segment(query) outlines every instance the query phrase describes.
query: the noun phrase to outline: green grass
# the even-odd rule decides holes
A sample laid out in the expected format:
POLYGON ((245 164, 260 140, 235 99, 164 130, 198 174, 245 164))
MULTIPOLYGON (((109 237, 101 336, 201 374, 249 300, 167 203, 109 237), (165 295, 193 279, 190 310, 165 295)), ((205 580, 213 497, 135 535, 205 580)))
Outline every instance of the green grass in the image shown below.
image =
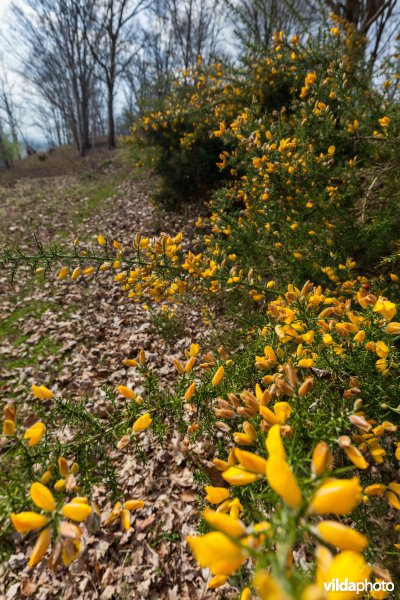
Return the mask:
MULTIPOLYGON (((31 334, 23 334, 20 330, 19 323, 28 318, 33 318, 38 319, 49 309, 54 309, 54 303, 48 301, 32 300, 23 306, 16 308, 11 315, 1 322, 0 327, 0 339, 5 338, 11 343, 14 348, 17 348, 29 340, 31 334)), ((62 344, 54 343, 49 336, 44 335, 36 344, 30 346, 30 350, 29 357, 12 357, 3 361, 4 368, 10 371, 14 369, 23 367, 28 364, 37 366, 41 360, 53 354, 57 354, 62 344)), ((63 311, 61 316, 65 317, 65 311, 63 311)))
POLYGON ((80 188, 81 195, 89 197, 88 198, 85 203, 81 205, 75 215, 74 220, 77 224, 82 219, 88 218, 92 213, 99 211, 101 203, 107 198, 111 197, 114 194, 116 183, 122 180, 121 176, 102 182, 98 182, 93 186, 84 187, 80 188))
POLYGON ((55 305, 49 301, 32 300, 26 305, 15 309, 11 315, 4 320, 0 325, 0 337, 4 335, 14 335, 18 333, 18 326, 16 325, 18 321, 30 316, 34 317, 38 317, 55 305))

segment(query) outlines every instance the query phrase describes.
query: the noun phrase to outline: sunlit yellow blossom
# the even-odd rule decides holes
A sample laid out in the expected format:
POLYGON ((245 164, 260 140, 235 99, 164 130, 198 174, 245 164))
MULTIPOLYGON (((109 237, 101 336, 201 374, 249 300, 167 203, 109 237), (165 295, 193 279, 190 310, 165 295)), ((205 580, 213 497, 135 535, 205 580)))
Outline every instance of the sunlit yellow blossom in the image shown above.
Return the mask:
POLYGON ((276 365, 277 360, 275 352, 271 346, 265 346, 264 351, 264 356, 256 356, 255 365, 262 370, 266 370, 270 369, 276 365))
POLYGON ((187 540, 196 559, 202 568, 209 568, 213 575, 230 575, 240 568, 246 558, 241 548, 230 540, 226 535, 221 532, 212 532, 203 536, 193 537, 188 537, 187 540))
POLYGON ((29 439, 28 446, 34 446, 40 442, 46 430, 44 423, 40 422, 35 423, 35 424, 25 431, 24 435, 24 439, 29 439))
POLYGON ((355 446, 351 445, 349 447, 345 447, 344 450, 347 456, 351 461, 354 465, 355 465, 360 469, 365 469, 369 467, 369 463, 366 460, 362 454, 355 446))
POLYGON ((140 432, 146 429, 150 426, 152 422, 152 419, 149 412, 144 414, 137 419, 136 420, 133 425, 132 428, 134 432, 140 432))
POLYGON ((216 575, 208 582, 207 587, 210 589, 216 589, 220 587, 226 583, 228 579, 228 575, 216 575))
POLYGON ((303 358, 298 361, 298 366, 301 368, 309 368, 315 365, 315 363, 313 359, 311 358, 303 358))
POLYGON ((251 589, 247 587, 245 587, 240 595, 240 600, 251 600, 251 589))
POLYGON ((65 490, 66 486, 66 480, 63 478, 56 481, 53 487, 54 487, 55 491, 59 492, 65 490))
POLYGON ((385 492, 387 487, 383 484, 370 484, 372 485, 368 486, 364 489, 364 493, 368 495, 369 496, 382 496, 385 492))
POLYGON ((48 469, 43 475, 40 480, 40 484, 41 483, 45 485, 49 482, 52 476, 52 470, 50 469, 48 469))
POLYGON ((388 491, 387 494, 387 498, 391 506, 397 510, 399 510, 400 512, 400 502, 399 498, 394 492, 390 491, 388 491))
POLYGON ((262 600, 290 600, 290 596, 287 595, 272 575, 268 571, 264 570, 260 570, 255 573, 254 580, 253 584, 257 591, 258 597, 262 600))
POLYGON ((224 367, 222 366, 220 366, 216 372, 212 379, 212 384, 213 386, 217 386, 222 380, 224 375, 224 367))
POLYGON ((362 343, 364 340, 366 335, 365 331, 361 330, 359 332, 354 335, 354 341, 356 341, 358 343, 362 343))
POLYGON ((36 398, 43 400, 46 399, 52 399, 54 396, 53 392, 47 388, 43 385, 40 386, 32 385, 32 391, 36 398))
POLYGON ((121 524, 124 530, 129 530, 131 525, 131 518, 129 510, 125 509, 123 509, 120 516, 121 524))
POLYGON ((17 531, 22 532, 28 532, 42 527, 48 523, 48 518, 44 515, 29 511, 17 513, 11 513, 11 520, 14 527, 17 531))
POLYGON ((76 267, 73 271, 71 275, 71 280, 75 280, 79 277, 81 273, 81 269, 80 267, 76 267))
POLYGON ((132 400, 134 400, 136 398, 137 394, 131 389, 125 386, 121 385, 120 384, 117 388, 117 389, 119 393, 120 394, 127 399, 132 400))
POLYGON ((245 534, 245 529, 243 523, 237 519, 233 518, 229 515, 222 512, 218 512, 210 509, 205 509, 203 516, 206 521, 210 525, 215 529, 217 529, 225 533, 231 537, 240 537, 245 534))
POLYGON ((190 346, 189 352, 190 356, 195 357, 199 354, 200 350, 200 345, 195 343, 192 343, 190 346))
MULTIPOLYGON (((362 555, 353 551, 344 551, 334 557, 323 580, 327 583, 337 579, 341 582, 346 580, 356 583, 368 580, 371 572, 371 567, 365 561, 362 555)), ((329 592, 327 596, 328 600, 352 600, 358 597, 356 590, 347 592, 329 592)))
POLYGON ((381 358, 386 358, 389 353, 390 350, 388 346, 382 341, 377 341, 375 347, 375 351, 377 355, 381 358))
POLYGON ((64 266, 65 267, 62 267, 57 276, 59 280, 60 279, 61 280, 66 278, 69 272, 69 271, 68 267, 64 266))
POLYGON ((230 484, 240 486, 247 485, 257 480, 258 476, 254 473, 252 473, 238 467, 234 467, 230 467, 222 473, 222 477, 230 484))
POLYGON ((190 401, 194 394, 196 389, 196 383, 194 382, 191 384, 190 384, 186 391, 184 395, 184 399, 188 402, 190 401))
POLYGON ((246 421, 243 424, 243 432, 234 432, 233 437, 236 444, 243 445, 251 445, 257 438, 257 433, 253 425, 250 422, 246 421))
POLYGON ((247 470, 255 472, 264 475, 267 461, 260 456, 250 452, 236 448, 235 451, 235 456, 238 462, 241 466, 247 470))
POLYGON ((141 509, 144 506, 145 502, 141 500, 137 500, 134 499, 124 502, 124 508, 130 511, 135 510, 141 509))
POLYGON ((350 512, 361 502, 362 496, 362 490, 358 476, 351 479, 329 479, 318 488, 311 501, 311 509, 320 514, 346 514, 350 512))
POLYGON ((368 545, 368 541, 367 537, 351 528, 344 525, 336 521, 322 521, 317 526, 317 530, 320 537, 326 542, 342 550, 352 550, 358 552, 363 551, 368 545))
POLYGON ((88 516, 92 513, 92 508, 88 505, 81 502, 72 501, 66 504, 62 507, 62 511, 65 517, 69 518, 74 521, 81 522, 86 520, 88 516))
POLYGON ((40 482, 34 482, 31 486, 30 491, 30 495, 33 502, 40 508, 46 511, 50 512, 54 511, 56 507, 56 503, 53 495, 49 489, 40 482))
POLYGON ((212 504, 218 504, 226 500, 229 496, 229 491, 227 488, 210 486, 206 486, 205 489, 207 494, 206 497, 206 501, 212 504))
POLYGON ((385 329, 386 333, 390 335, 400 335, 400 323, 396 322, 392 322, 388 324, 385 329))
POLYGON ((51 541, 51 532, 50 528, 45 528, 39 535, 37 539, 31 554, 29 561, 29 568, 33 568, 36 564, 40 562, 40 561, 46 553, 51 541))
POLYGON ((387 128, 390 122, 390 118, 387 116, 385 116, 379 119, 379 123, 383 128, 387 128))
POLYGON ((374 306, 373 311, 378 313, 382 315, 387 321, 391 321, 395 315, 397 310, 395 304, 381 297, 379 297, 374 306))
POLYGON ((301 492, 295 477, 288 463, 283 459, 275 455, 271 455, 267 461, 266 474, 268 482, 274 491, 283 498, 286 503, 292 508, 296 508, 301 504, 302 500, 301 492))
POLYGON ((286 402, 276 402, 273 408, 273 412, 266 406, 260 406, 259 409, 260 413, 264 418, 268 422, 273 425, 280 424, 284 424, 291 415, 292 409, 290 405, 286 402))

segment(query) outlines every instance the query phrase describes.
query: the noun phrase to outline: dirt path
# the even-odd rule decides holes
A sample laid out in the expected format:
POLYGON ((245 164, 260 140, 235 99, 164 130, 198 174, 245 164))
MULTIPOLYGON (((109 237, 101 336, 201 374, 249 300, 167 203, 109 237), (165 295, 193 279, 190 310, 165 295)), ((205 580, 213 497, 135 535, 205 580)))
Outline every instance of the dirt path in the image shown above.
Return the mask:
MULTIPOLYGON (((110 287, 110 278, 93 279, 85 284, 57 282, 53 277, 42 283, 16 280, 13 284, 4 275, 0 280, 0 385, 2 406, 11 398, 18 404, 25 401, 32 383, 43 383, 59 394, 78 399, 86 396, 96 411, 102 402, 101 385, 128 385, 133 388, 140 384, 134 369, 127 369, 120 364, 123 358, 135 356, 142 346, 167 381, 175 375, 171 362, 173 356, 182 357, 192 338, 190 325, 181 331, 178 339, 166 339, 157 332, 141 307, 128 302, 117 287, 110 287)), ((138 462, 131 450, 115 451, 118 479, 127 496, 146 499, 146 508, 136 515, 131 531, 112 534, 106 531, 92 538, 78 561, 68 570, 64 569, 51 573, 41 564, 32 573, 25 566, 27 561, 20 548, 2 568, 1 597, 11 600, 19 598, 112 599, 190 599, 227 596, 206 593, 205 580, 189 554, 184 540, 187 533, 195 531, 198 515, 195 492, 198 488, 190 468, 190 462, 179 438, 175 437, 163 449, 148 435, 145 442, 146 462, 138 462)), ((182 226, 181 218, 164 217, 151 203, 147 194, 149 183, 144 176, 128 175, 127 167, 113 162, 102 169, 85 174, 51 175, 35 179, 25 178, 0 187, 0 242, 29 244, 34 233, 41 241, 94 240, 99 232, 118 240, 130 241, 138 230, 152 235, 164 229, 176 234, 182 226)), ((98 488, 95 492, 104 505, 104 489, 98 488)))

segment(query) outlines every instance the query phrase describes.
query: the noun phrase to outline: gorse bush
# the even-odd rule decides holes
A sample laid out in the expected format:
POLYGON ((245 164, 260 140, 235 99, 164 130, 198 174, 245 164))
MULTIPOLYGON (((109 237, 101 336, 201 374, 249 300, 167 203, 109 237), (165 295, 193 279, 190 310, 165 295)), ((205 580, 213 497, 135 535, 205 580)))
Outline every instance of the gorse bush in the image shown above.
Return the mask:
POLYGON ((154 149, 150 153, 151 163, 160 177, 161 183, 155 198, 171 207, 178 206, 190 199, 195 200, 207 193, 223 176, 214 166, 223 148, 223 144, 217 137, 210 137, 209 130, 216 123, 220 113, 234 117, 238 105, 242 106, 241 91, 232 81, 229 71, 220 63, 204 68, 199 57, 197 69, 184 71, 176 82, 171 97, 167 97, 161 110, 155 108, 154 112, 150 112, 135 123, 128 141, 139 143, 142 147, 154 149))
MULTIPOLYGON (((396 74, 377 89, 367 76, 352 28, 336 19, 331 30, 303 43, 299 38, 277 34, 266 56, 252 56, 236 69, 199 65, 194 73, 184 73, 162 111, 149 114, 134 126, 133 138, 152 144, 156 169, 175 195, 192 195, 220 182, 212 196, 207 215, 197 218, 198 238, 189 243, 181 233, 150 238, 139 235, 126 243, 97 236, 98 247, 78 245, 69 253, 56 247, 39 247, 36 255, 10 249, 4 252, 3 264, 15 272, 24 265, 39 273, 60 262, 59 280, 99 277, 111 272, 129 300, 160 311, 159 328, 178 316, 180 305, 191 302, 219 309, 233 328, 227 344, 211 351, 194 342, 176 364, 176 387, 166 389, 155 368, 149 365, 144 351, 123 363, 140 371, 144 393, 139 397, 122 383, 116 391, 108 390, 111 413, 98 418, 78 404, 56 399, 42 385, 33 390, 40 402, 50 402, 52 419, 57 415, 76 432, 66 445, 47 438, 45 417, 22 434, 16 426, 15 408, 7 404, 3 430, 8 442, 6 470, 11 478, 16 460, 22 467, 17 493, 7 499, 3 510, 11 509, 13 527, 22 532, 34 530, 40 533, 29 562, 32 566, 46 553, 54 535, 53 565, 60 547, 65 565, 78 554, 83 531, 76 523, 96 519, 105 526, 120 518, 123 527, 129 527, 129 511, 141 507, 144 500, 121 498, 108 461, 109 447, 140 449, 140 432, 150 426, 157 444, 172 430, 180 431, 188 448, 199 439, 208 439, 215 454, 213 484, 204 473, 206 507, 200 535, 187 538, 199 566, 210 569, 209 588, 218 588, 228 581, 241 590, 242 600, 258 597, 267 600, 354 598, 366 579, 376 588, 363 593, 364 597, 385 598, 395 589, 400 541, 396 515, 400 508, 399 371, 398 274, 399 180, 396 173, 400 118, 396 95, 396 74), (100 520, 101 510, 87 499, 98 472, 81 450, 95 443, 105 465, 114 509, 100 520), (347 591, 334 591, 332 582, 344 583, 347 578, 353 587, 347 591), (41 461, 43 474, 30 468, 41 461), (24 493, 31 482, 30 501, 24 493), (85 420, 85 430, 76 427, 85 420)), ((205 329, 211 327, 204 312, 205 329)))

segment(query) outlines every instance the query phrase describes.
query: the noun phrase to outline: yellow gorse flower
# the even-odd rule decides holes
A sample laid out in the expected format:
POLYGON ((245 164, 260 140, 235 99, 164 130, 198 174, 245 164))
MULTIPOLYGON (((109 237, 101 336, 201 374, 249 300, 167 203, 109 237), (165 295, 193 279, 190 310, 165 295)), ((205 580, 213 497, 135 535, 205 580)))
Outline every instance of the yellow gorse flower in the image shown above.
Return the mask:
POLYGON ((119 393, 120 394, 127 399, 131 400, 135 400, 135 399, 137 395, 133 390, 125 386, 121 385, 119 385, 117 389, 119 393))
POLYGON ((378 313, 382 315, 387 321, 391 321, 395 315, 397 310, 395 304, 381 297, 379 297, 374 306, 373 311, 378 313))
POLYGON ((268 482, 272 489, 293 509, 298 508, 302 502, 302 495, 296 479, 290 467, 286 461, 280 457, 272 454, 267 460, 266 474, 268 482))
POLYGON ((318 534, 324 541, 342 550, 351 550, 357 552, 362 552, 368 545, 368 538, 364 535, 336 521, 322 521, 316 527, 318 534))
POLYGON ((240 486, 247 485, 257 480, 258 478, 257 474, 249 472, 243 469, 238 467, 234 466, 230 467, 222 473, 222 478, 230 484, 240 486))
POLYGON ((145 414, 139 417, 134 423, 132 427, 132 430, 137 433, 142 431, 146 429, 150 426, 152 422, 152 417, 151 419, 150 413, 145 413, 145 414))
POLYGON ((206 509, 203 514, 204 519, 214 528, 225 533, 231 537, 239 538, 245 534, 245 528, 242 522, 238 519, 232 517, 222 512, 218 512, 210 509, 206 509))
POLYGON ((226 500, 229 496, 229 491, 227 488, 210 486, 205 486, 205 490, 207 494, 206 497, 206 501, 212 504, 218 504, 226 500))
POLYGON ((313 497, 310 506, 313 511, 320 514, 334 514, 343 515, 352 511, 362 500, 362 490, 358 476, 351 479, 337 479, 333 478, 328 480, 318 488, 313 497))
POLYGON ((38 422, 25 431, 24 435, 24 439, 29 439, 28 445, 33 446, 37 445, 41 440, 44 435, 46 430, 46 426, 42 422, 38 422))
POLYGON ((54 396, 53 392, 47 388, 43 385, 38 386, 34 385, 32 385, 32 391, 36 398, 40 399, 41 400, 48 400, 53 398, 54 396))
POLYGON ((33 568, 43 557, 46 553, 50 545, 51 541, 51 531, 49 528, 45 528, 39 535, 37 539, 31 554, 29 561, 29 568, 33 568))
POLYGON ((49 489, 40 482, 34 482, 31 486, 30 491, 30 495, 33 502, 40 508, 48 512, 53 512, 56 507, 56 503, 53 495, 49 489))
POLYGON ((212 385, 215 386, 220 385, 218 384, 222 381, 224 374, 224 367, 222 366, 220 366, 216 372, 212 379, 212 385))
POLYGON ((184 399, 188 402, 190 401, 194 394, 196 389, 196 384, 194 381, 187 389, 184 395, 184 399))
POLYGON ((62 267, 57 276, 59 280, 65 279, 68 275, 69 271, 68 267, 64 266, 65 267, 62 267))
POLYGON ((333 458, 328 446, 326 442, 319 442, 314 449, 312 457, 311 468, 314 477, 318 477, 324 473, 324 472, 332 467, 333 462, 333 458))
POLYGON ((15 410, 12 406, 8 405, 4 408, 3 435, 10 436, 14 435, 16 427, 16 415, 15 410))
POLYGON ((14 527, 17 531, 22 532, 27 532, 38 529, 42 527, 48 523, 48 518, 44 515, 29 511, 16 514, 14 513, 11 514, 11 520, 14 527))
POLYGON ((92 512, 92 507, 84 502, 78 502, 76 499, 62 506, 62 511, 63 515, 68 518, 74 521, 81 522, 86 520, 92 512))
POLYGON ((230 575, 239 569, 245 561, 246 557, 244 551, 227 536, 221 532, 212 532, 203 536, 187 538, 188 543, 192 550, 197 561, 202 568, 209 568, 213 575, 230 575))
POLYGON ((284 446, 282 440, 280 432, 280 425, 274 425, 269 429, 266 441, 266 448, 270 456, 286 460, 286 454, 284 446))

